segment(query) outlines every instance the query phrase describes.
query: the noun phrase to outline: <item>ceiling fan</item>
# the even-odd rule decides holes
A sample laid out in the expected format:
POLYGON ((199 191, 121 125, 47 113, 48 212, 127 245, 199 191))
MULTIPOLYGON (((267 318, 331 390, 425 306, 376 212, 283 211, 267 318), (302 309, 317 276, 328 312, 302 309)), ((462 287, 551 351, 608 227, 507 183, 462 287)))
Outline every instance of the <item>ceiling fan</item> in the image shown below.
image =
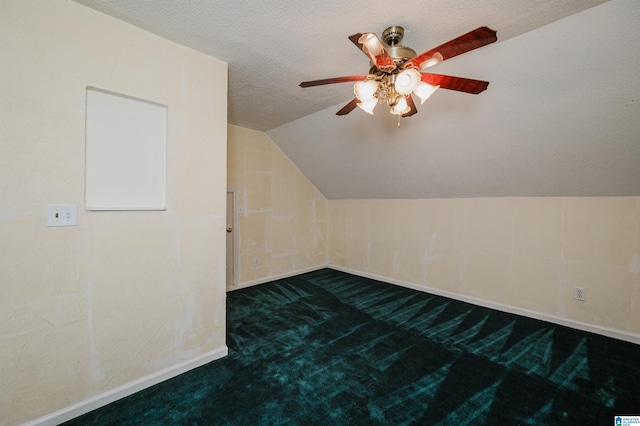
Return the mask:
POLYGON ((358 106, 370 115, 378 103, 385 103, 391 108, 390 112, 401 117, 408 117, 418 112, 411 93, 419 97, 422 103, 439 88, 453 90, 477 95, 488 88, 489 82, 459 77, 421 72, 419 71, 456 56, 497 41, 496 32, 486 26, 478 28, 419 55, 411 48, 400 45, 405 31, 401 26, 391 26, 382 33, 384 45, 374 33, 355 33, 348 38, 371 60, 369 74, 347 76, 302 82, 299 87, 307 87, 346 82, 356 82, 354 86, 355 97, 335 114, 341 116, 347 114, 358 106))

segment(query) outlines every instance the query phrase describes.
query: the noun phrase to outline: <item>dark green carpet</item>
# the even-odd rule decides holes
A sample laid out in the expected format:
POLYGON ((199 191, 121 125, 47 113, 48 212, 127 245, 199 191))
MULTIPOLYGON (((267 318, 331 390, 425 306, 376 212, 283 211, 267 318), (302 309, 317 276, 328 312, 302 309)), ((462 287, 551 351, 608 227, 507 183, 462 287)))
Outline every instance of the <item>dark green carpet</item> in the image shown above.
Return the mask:
POLYGON ((640 414, 640 346, 523 317, 516 316, 331 270, 327 269, 229 293, 227 298, 229 356, 184 374, 70 421, 66 425, 108 424, 157 425, 253 425, 330 424, 515 425, 519 424, 568 425, 613 425, 614 414, 640 414))

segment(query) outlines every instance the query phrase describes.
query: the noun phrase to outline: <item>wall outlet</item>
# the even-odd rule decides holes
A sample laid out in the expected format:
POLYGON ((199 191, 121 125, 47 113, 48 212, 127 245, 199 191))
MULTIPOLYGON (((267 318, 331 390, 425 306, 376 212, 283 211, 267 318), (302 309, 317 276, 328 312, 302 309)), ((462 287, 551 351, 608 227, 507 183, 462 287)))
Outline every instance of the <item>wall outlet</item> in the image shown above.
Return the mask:
POLYGON ((574 287, 574 299, 577 300, 582 301, 586 301, 586 289, 581 287, 574 287))
POLYGON ((51 205, 47 205, 47 227, 73 226, 76 226, 78 222, 77 205, 71 205, 53 204, 51 205))
POLYGON ((259 258, 255 257, 257 258, 254 258, 253 262, 253 266, 255 267, 259 265, 259 258))

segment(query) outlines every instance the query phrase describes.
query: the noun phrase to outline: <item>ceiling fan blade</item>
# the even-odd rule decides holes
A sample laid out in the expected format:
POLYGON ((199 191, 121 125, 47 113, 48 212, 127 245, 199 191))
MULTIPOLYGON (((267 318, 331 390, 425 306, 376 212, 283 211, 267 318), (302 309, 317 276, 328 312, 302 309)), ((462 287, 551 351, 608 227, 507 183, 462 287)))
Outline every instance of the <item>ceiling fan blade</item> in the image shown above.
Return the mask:
POLYGON ((377 36, 373 33, 357 33, 348 37, 361 51, 367 55, 373 64, 380 70, 385 72, 389 72, 395 69, 396 65, 393 59, 386 50, 384 46, 377 36))
POLYGON ((497 40, 496 31, 485 26, 478 28, 428 51, 423 53, 408 61, 404 65, 405 68, 411 67, 422 69, 453 57, 492 43, 497 40), (436 60, 430 62, 432 58, 436 60))
POLYGON ((408 95, 406 99, 407 103, 407 105, 411 108, 410 111, 402 115, 403 118, 409 117, 413 115, 418 112, 412 96, 408 95))
POLYGON ((478 94, 487 89, 489 82, 485 81, 452 76, 426 73, 421 73, 421 79, 422 81, 433 86, 440 86, 440 88, 458 91, 473 94, 478 94))
POLYGON ((361 81, 366 79, 369 75, 355 75, 353 76, 349 76, 339 77, 324 79, 302 82, 299 86, 304 88, 306 87, 310 87, 329 84, 339 83, 346 82, 361 81))
POLYGON ((345 115, 349 113, 356 108, 359 101, 357 98, 354 98, 335 114, 339 116, 345 115))

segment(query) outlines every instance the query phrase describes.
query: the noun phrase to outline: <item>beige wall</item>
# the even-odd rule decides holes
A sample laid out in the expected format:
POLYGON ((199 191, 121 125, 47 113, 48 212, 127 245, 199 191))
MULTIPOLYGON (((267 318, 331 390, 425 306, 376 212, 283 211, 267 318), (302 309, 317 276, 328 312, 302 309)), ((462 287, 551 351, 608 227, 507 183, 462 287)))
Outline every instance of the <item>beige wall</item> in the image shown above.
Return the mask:
POLYGON ((226 169, 226 64, 66 0, 10 0, 0 2, 0 132, 0 424, 15 424, 33 419, 87 398, 225 347, 224 236, 226 169), (167 185, 168 210, 152 212, 88 212, 84 210, 84 134, 85 88, 89 85, 167 105, 169 110, 167 185), (45 206, 50 203, 78 204, 79 226, 63 228, 46 228, 45 206))
POLYGON ((329 263, 340 267, 413 285, 528 310, 560 318, 638 335, 640 331, 640 197, 604 198, 513 198, 406 200, 332 200, 329 204, 329 263), (574 286, 586 288, 586 302, 577 302, 573 297, 574 286))
POLYGON ((267 278, 326 265, 327 261, 327 200, 293 164, 270 139, 265 133, 231 125, 228 129, 228 187, 236 190, 238 247, 239 258, 236 285, 242 285, 267 278), (254 265, 254 259, 258 259, 258 266, 254 265))
MULTIPOLYGON (((0 2, 0 368, 0 424, 15 424, 33 419, 82 400, 224 347, 224 247, 226 167, 226 64, 157 37, 69 1, 12 0, 0 2), (84 89, 89 85, 157 102, 169 106, 168 177, 168 210, 163 212, 86 212, 84 208, 84 89), (47 228, 44 213, 48 203, 70 203, 79 205, 79 225, 71 228, 47 228)), ((640 333, 640 198, 507 198, 503 199, 327 201, 264 133, 229 125, 228 186, 238 190, 239 284, 330 264, 384 278, 512 306, 631 333, 640 333), (574 285, 587 288, 587 302, 576 302, 571 298, 574 285)))

